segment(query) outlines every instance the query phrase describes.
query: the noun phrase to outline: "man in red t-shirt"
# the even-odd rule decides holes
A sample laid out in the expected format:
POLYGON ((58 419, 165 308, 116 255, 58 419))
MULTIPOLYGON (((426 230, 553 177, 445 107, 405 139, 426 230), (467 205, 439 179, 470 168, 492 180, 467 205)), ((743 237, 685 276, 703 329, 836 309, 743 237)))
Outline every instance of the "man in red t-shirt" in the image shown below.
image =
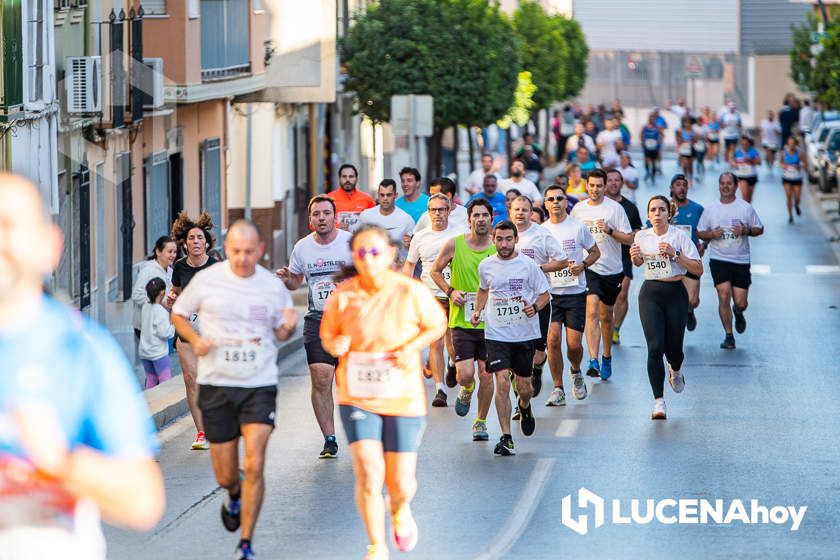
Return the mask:
POLYGON ((364 210, 375 206, 375 202, 371 196, 356 189, 358 177, 357 169, 351 164, 341 164, 338 172, 340 188, 326 194, 335 201, 338 228, 352 232, 356 228, 360 213, 364 210))

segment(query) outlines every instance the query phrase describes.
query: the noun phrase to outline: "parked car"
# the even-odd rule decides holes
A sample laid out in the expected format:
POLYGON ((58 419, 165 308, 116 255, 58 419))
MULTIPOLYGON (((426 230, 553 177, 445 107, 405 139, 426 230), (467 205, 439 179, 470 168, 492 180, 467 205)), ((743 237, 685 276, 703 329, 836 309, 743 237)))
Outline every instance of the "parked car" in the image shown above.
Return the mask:
POLYGON ((806 135, 804 150, 806 168, 810 181, 815 182, 819 175, 818 154, 818 149, 824 145, 830 131, 840 127, 840 120, 824 121, 812 130, 814 131, 806 135))
POLYGON ((820 191, 827 193, 832 191, 837 186, 838 151, 840 153, 840 127, 832 127, 829 131, 826 140, 822 146, 818 147, 816 159, 818 170, 818 184, 820 191))

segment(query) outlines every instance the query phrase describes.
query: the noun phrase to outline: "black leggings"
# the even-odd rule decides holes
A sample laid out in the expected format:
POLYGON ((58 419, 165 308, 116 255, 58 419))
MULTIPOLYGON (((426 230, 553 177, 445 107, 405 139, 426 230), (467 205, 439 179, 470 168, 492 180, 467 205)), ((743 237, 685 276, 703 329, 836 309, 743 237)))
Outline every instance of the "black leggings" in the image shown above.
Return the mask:
POLYGON ((642 285, 639 295, 639 308, 641 321, 648 348, 647 368, 650 384, 655 398, 662 398, 664 393, 665 369, 663 361, 663 354, 675 371, 680 369, 684 358, 683 345, 688 309, 688 297, 686 289, 681 281, 670 282, 646 280, 642 285))

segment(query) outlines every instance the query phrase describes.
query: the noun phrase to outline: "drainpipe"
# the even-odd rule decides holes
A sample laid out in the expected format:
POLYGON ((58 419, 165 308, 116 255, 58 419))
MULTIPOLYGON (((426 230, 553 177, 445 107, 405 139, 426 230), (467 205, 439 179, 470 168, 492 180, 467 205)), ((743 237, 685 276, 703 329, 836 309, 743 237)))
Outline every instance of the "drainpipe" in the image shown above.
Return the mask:
POLYGON ((252 105, 249 102, 246 117, 246 154, 245 199, 244 217, 248 220, 252 220, 251 191, 251 176, 252 154, 252 116, 253 112, 252 105))

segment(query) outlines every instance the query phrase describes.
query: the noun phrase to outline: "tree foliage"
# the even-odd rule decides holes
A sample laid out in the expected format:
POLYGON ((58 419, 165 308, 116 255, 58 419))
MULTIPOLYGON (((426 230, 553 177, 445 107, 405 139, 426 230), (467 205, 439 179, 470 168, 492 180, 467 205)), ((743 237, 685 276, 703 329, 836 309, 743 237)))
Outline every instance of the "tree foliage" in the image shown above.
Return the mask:
POLYGON ((835 24, 828 27, 826 35, 821 41, 823 50, 816 58, 816 63, 811 74, 810 89, 816 93, 817 100, 827 107, 840 108, 840 25, 835 24))
POLYGON ((790 56, 790 75, 792 80, 802 89, 808 91, 814 90, 812 81, 813 77, 812 55, 810 50, 812 45, 811 33, 817 31, 817 18, 812 12, 806 13, 806 21, 800 25, 791 25, 792 39, 792 47, 789 52, 790 56))
POLYGON ((383 0, 371 4, 365 12, 354 17, 354 25, 340 43, 341 57, 347 73, 346 89, 354 91, 358 97, 360 111, 376 123, 390 120, 390 96, 402 94, 428 94, 434 96, 435 123, 437 130, 459 124, 482 126, 492 123, 503 116, 511 105, 521 65, 520 46, 510 22, 495 3, 491 4, 486 0, 383 0))
POLYGON ((531 116, 531 112, 535 104, 533 96, 537 88, 533 83, 530 72, 526 71, 521 71, 518 76, 518 82, 514 97, 514 102, 505 116, 496 123, 501 129, 508 129, 514 123, 519 126, 523 126, 527 124, 531 116))

